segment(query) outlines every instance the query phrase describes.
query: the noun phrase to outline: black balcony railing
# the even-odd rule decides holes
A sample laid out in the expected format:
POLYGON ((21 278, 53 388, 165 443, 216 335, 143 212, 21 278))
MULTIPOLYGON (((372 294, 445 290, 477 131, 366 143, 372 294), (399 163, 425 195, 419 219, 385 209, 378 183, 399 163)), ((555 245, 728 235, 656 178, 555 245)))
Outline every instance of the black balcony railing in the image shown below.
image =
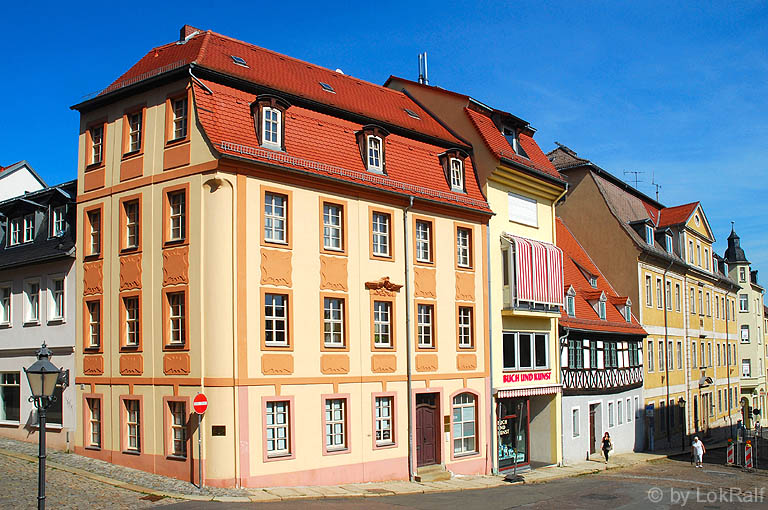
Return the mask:
POLYGON ((598 393, 607 393, 618 392, 642 386, 643 380, 643 371, 642 366, 624 368, 592 369, 582 369, 562 368, 563 391, 571 393, 583 392, 598 393))

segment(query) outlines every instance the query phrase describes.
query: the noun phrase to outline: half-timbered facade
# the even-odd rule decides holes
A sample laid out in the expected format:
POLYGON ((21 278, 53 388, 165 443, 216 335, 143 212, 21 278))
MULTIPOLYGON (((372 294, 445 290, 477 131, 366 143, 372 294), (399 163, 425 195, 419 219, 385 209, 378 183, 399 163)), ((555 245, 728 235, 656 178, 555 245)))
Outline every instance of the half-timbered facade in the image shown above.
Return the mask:
POLYGON ((631 299, 617 293, 563 221, 557 218, 557 244, 563 251, 565 301, 559 322, 562 382, 563 386, 563 455, 565 463, 581 461, 600 451, 600 441, 606 431, 610 434, 616 453, 630 452, 643 446, 643 343, 646 333, 631 310, 631 299))

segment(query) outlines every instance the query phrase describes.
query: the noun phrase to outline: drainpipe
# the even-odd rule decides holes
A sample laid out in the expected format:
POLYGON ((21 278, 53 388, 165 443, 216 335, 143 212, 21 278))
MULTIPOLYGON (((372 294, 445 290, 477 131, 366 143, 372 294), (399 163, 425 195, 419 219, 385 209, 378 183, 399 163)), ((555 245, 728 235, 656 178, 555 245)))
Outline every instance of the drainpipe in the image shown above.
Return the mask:
MULTIPOLYGON (((730 372, 730 365, 729 361, 731 357, 731 350, 729 329, 729 320, 728 299, 729 293, 726 291, 726 347, 727 351, 726 355, 727 369, 728 398, 726 399, 728 408, 729 428, 729 437, 733 438, 732 408, 730 372)), ((737 360, 733 359, 734 363, 737 360)))
MULTIPOLYGON (((558 338, 558 348, 560 350, 561 354, 564 347, 567 353, 567 344, 570 328, 566 327, 562 327, 565 331, 565 335, 558 338)), ((561 426, 561 432, 560 436, 561 442, 561 451, 562 459, 560 465, 564 467, 565 466, 564 451, 564 443, 565 445, 564 435, 562 432, 562 423, 561 426)), ((562 353, 560 356, 561 364, 560 368, 561 374, 561 386, 564 383, 563 378, 562 353)), ((561 412, 561 422, 563 422, 566 416, 561 412)), ((594 369, 594 367, 590 366, 590 370, 594 369)), ((589 460, 589 454, 587 454, 587 460, 589 460)), ((562 400, 561 402, 561 408, 562 406, 562 400)))
POLYGON ((415 475, 413 457, 414 448, 413 441, 413 403, 412 388, 411 335, 411 295, 409 273, 409 246, 408 223, 408 211, 413 207, 414 197, 409 195, 409 205, 404 209, 403 216, 404 250, 404 280, 406 303, 406 308, 405 312, 406 320, 406 366, 407 388, 407 413, 408 421, 407 425, 408 433, 408 461, 409 481, 414 481, 415 475))
POLYGON ((488 316, 488 343, 487 347, 489 352, 489 381, 487 390, 490 415, 489 425, 490 451, 491 470, 492 474, 498 474, 497 457, 498 445, 498 432, 496 408, 494 404, 493 387, 493 359, 492 320, 493 316, 491 303, 492 299, 491 272, 492 268, 491 264, 490 227, 490 219, 486 231, 486 251, 487 277, 488 299, 486 312, 488 316))
MULTIPOLYGON (((667 413, 665 427, 667 438, 668 448, 671 448, 671 440, 669 424, 669 415, 672 411, 669 407, 670 396, 669 373, 669 358, 671 354, 670 352, 668 340, 668 307, 666 291, 667 291, 667 274, 674 262, 672 259, 663 274, 663 301, 664 319, 665 341, 664 349, 665 355, 665 369, 667 413)), ((671 293, 671 284, 670 286, 670 295, 671 293)))

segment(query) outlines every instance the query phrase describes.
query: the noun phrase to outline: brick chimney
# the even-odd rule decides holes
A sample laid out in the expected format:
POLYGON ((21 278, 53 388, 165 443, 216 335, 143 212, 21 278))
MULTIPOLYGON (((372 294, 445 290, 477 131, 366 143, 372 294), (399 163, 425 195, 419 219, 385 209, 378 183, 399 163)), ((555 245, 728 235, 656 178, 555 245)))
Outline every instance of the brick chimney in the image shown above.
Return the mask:
POLYGON ((201 32, 203 31, 190 25, 185 24, 185 25, 181 27, 180 32, 180 41, 184 41, 191 35, 196 32, 201 32))

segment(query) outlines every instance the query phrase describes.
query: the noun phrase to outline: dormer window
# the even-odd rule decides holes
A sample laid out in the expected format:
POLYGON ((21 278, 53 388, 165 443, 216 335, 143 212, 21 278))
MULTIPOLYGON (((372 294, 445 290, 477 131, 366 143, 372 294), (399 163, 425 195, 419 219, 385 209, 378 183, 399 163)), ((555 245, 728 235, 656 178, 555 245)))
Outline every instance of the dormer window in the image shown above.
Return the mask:
POLYGON ((438 155, 439 160, 442 167, 446 181, 452 191, 461 192, 465 192, 465 160, 468 155, 459 149, 451 149, 438 155))
POLYGON ((254 123, 258 139, 261 146, 269 149, 285 151, 285 113, 290 105, 287 101, 274 96, 265 94, 257 97, 255 101, 251 104, 251 112, 254 118, 254 123))
POLYGON ((528 156, 522 148, 520 144, 517 130, 514 129, 508 126, 502 126, 502 133, 508 142, 515 153, 528 159, 528 156))
POLYGON ((598 302, 598 314, 601 320, 606 320, 606 303, 603 299, 598 302))
POLYGON ((373 171, 381 173, 383 171, 382 166, 382 139, 376 136, 370 135, 367 138, 367 152, 368 156, 367 161, 367 168, 369 171, 373 171))
POLYGON ((66 206, 58 206, 53 209, 52 236, 57 237, 64 235, 65 229, 65 218, 66 206))
POLYGON ((23 243, 31 242, 34 237, 34 214, 29 214, 24 216, 23 223, 24 223, 23 238, 23 243))
POLYGON ((575 315, 575 298, 572 296, 566 296, 566 312, 569 317, 574 317, 575 315))
POLYGON ((654 242, 654 234, 653 229, 650 225, 646 225, 645 227, 645 231, 646 243, 649 245, 653 246, 654 242))
POLYGON ((673 253, 673 238, 671 234, 666 234, 665 238, 666 246, 666 251, 671 254, 673 253))
POLYGON ((589 278, 589 282, 592 288, 597 288, 597 277, 595 276, 590 276, 589 278))
POLYGON ((390 134, 387 130, 379 126, 373 125, 366 125, 361 128, 361 130, 355 133, 361 158, 364 166, 366 170, 373 173, 386 174, 386 147, 385 138, 390 134))
POLYGON ((628 304, 624 306, 624 310, 623 314, 625 319, 627 322, 631 322, 631 308, 629 304, 628 304))
POLYGON ((460 159, 452 158, 450 160, 450 165, 451 187, 452 191, 464 191, 464 174, 463 163, 460 159))

